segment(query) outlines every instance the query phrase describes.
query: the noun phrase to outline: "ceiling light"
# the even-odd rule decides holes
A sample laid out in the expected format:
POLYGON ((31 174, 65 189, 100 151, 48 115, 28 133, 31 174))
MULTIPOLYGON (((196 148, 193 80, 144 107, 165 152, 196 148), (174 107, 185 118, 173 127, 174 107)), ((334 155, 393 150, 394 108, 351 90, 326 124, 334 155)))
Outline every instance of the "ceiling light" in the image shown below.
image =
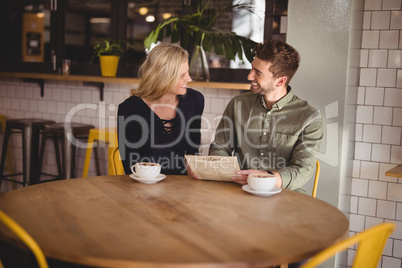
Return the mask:
POLYGON ((148 8, 146 7, 143 7, 139 8, 139 14, 142 15, 146 15, 148 12, 148 8))
POLYGON ((147 16, 145 19, 147 22, 154 22, 155 21, 155 17, 152 15, 147 16))
POLYGON ((90 23, 110 23, 110 18, 91 18, 90 21, 90 23))
POLYGON ((164 20, 165 18, 165 20, 171 17, 173 15, 170 13, 163 13, 162 16, 164 20))

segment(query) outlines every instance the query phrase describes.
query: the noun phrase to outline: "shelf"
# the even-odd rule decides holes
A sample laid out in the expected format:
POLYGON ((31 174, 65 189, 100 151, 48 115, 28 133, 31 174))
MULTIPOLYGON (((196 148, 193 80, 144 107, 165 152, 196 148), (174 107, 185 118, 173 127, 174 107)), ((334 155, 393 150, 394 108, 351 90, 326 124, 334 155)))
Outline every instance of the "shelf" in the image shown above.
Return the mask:
MULTIPOLYGON (((4 72, 0 72, 0 77, 9 78, 14 78, 37 79, 52 80, 71 81, 92 82, 111 83, 134 84, 138 84, 141 79, 135 78, 114 77, 112 78, 108 77, 94 76, 68 75, 49 74, 33 73, 26 73, 4 72)), ((249 90, 251 84, 247 83, 236 83, 214 82, 204 82, 194 81, 189 83, 189 87, 215 88, 227 89, 240 90, 249 90)))
POLYGON ((387 171, 386 171, 385 175, 387 176, 399 178, 402 178, 402 164, 401 164, 397 166, 387 171))

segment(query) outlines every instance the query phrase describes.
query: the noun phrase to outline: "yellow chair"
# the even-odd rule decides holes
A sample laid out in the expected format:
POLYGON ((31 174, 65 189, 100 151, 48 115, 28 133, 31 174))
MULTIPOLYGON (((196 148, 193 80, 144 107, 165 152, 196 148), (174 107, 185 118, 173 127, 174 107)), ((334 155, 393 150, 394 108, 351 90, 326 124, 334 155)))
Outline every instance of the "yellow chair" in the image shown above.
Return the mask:
MULTIPOLYGON (((83 177, 87 177, 89 168, 92 151, 95 141, 102 141, 108 143, 108 156, 111 160, 113 151, 117 146, 117 128, 93 128, 95 129, 90 129, 88 139, 85 161, 83 171, 83 177)), ((113 175, 113 170, 110 159, 109 161, 108 172, 109 175, 113 175)))
MULTIPOLYGON (((48 268, 48 264, 45 256, 43 252, 39 246, 36 242, 22 227, 6 214, 2 211, 0 211, 0 221, 2 222, 18 236, 28 247, 33 253, 37 261, 39 267, 42 268, 48 268)), ((0 267, 2 267, 1 261, 0 263, 0 267)))
POLYGON ((392 223, 383 223, 366 230, 358 234, 327 248, 316 255, 299 268, 311 268, 316 267, 339 252, 343 251, 355 244, 358 244, 352 267, 355 268, 376 268, 381 256, 389 235, 396 229, 396 225, 392 223))
POLYGON ((316 170, 314 184, 312 193, 312 197, 316 198, 317 189, 318 187, 318 183, 320 172, 320 164, 318 160, 316 162, 316 170))
POLYGON ((123 165, 121 161, 121 159, 118 146, 113 151, 110 159, 114 175, 125 175, 125 173, 123 165))

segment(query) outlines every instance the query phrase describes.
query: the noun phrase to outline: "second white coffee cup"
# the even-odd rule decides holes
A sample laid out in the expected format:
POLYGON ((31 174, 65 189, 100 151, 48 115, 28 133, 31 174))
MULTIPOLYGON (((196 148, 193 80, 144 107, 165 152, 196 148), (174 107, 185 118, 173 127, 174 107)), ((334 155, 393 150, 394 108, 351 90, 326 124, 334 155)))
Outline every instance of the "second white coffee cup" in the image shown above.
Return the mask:
POLYGON ((135 176, 142 178, 155 178, 159 175, 161 171, 161 167, 160 164, 156 163, 140 162, 142 163, 137 163, 131 167, 131 170, 135 176))

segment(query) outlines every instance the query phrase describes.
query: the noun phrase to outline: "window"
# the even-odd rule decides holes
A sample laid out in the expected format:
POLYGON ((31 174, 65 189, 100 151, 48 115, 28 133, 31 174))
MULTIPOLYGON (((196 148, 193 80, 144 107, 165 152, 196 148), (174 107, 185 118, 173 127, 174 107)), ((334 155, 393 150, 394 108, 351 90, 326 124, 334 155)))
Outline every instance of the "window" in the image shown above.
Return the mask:
MULTIPOLYGON (((158 1, 150 0, 1 0, 0 5, 0 33, 4 40, 0 44, 1 51, 7 51, 4 56, 4 60, 0 62, 0 71, 60 73, 62 59, 71 59, 71 74, 100 75, 99 65, 90 63, 92 55, 92 48, 97 40, 104 38, 125 39, 130 44, 130 48, 121 59, 118 76, 136 76, 137 67, 145 60, 145 52, 143 48, 143 41, 145 37, 155 26, 170 14, 181 12, 181 1, 162 0, 158 1)), ((264 39, 286 39, 286 30, 287 0, 242 0, 256 5, 256 16, 246 18, 242 15, 234 14, 227 18, 235 31, 258 42, 264 39), (252 29, 255 31, 247 34, 244 29, 252 29)), ((250 66, 241 66, 233 64, 227 64, 211 73, 211 80, 220 81, 224 80, 236 82, 236 76, 242 82, 247 75, 227 74, 228 70, 239 67, 250 68, 250 66)), ((201 0, 192 0, 194 5, 201 0)))
POLYGON ((104 38, 110 38, 112 33, 111 30, 111 5, 110 0, 94 0, 90 1, 74 0, 67 0, 65 10, 65 33, 64 37, 65 41, 65 58, 71 59, 71 63, 89 63, 92 57, 92 48, 97 40, 104 38))

